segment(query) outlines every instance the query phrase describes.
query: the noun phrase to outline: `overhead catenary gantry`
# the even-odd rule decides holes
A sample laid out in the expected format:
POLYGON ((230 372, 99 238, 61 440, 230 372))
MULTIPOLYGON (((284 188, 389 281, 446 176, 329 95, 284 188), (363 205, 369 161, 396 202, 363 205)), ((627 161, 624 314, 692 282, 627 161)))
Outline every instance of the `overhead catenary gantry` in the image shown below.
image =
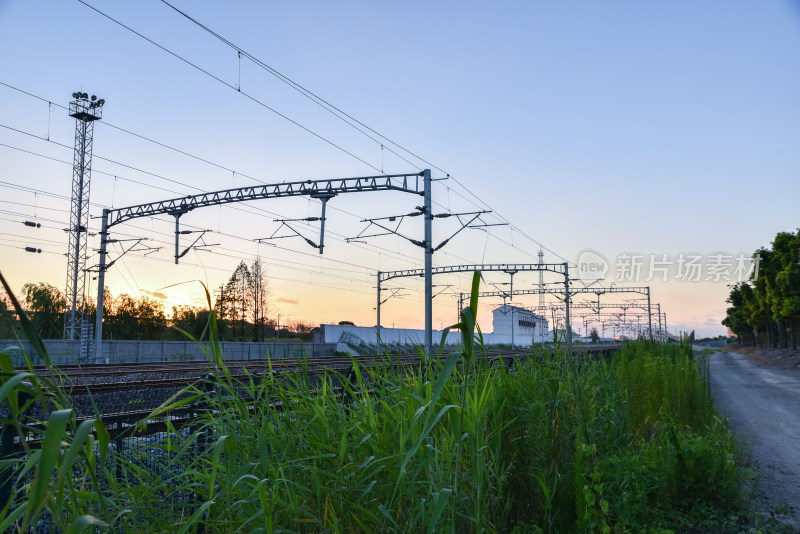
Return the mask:
MULTIPOLYGON (((584 338, 589 338, 589 325, 601 325, 601 337, 605 337, 606 328, 613 327, 615 332, 632 334, 632 337, 639 338, 646 334, 648 315, 646 311, 637 310, 633 311, 629 310, 622 312, 608 312, 596 313, 593 311, 583 313, 573 311, 573 321, 577 324, 583 321, 584 327, 584 338)), ((661 339, 659 334, 656 339, 661 339)))
MULTIPOLYGON (((605 294, 632 293, 646 296, 647 300, 648 324, 649 338, 653 338, 652 315, 651 294, 649 286, 613 286, 609 287, 593 286, 569 288, 566 284, 564 288, 557 288, 539 287, 532 289, 501 291, 487 291, 478 293, 479 298, 498 297, 507 298, 513 295, 543 295, 550 294, 561 298, 565 303, 566 329, 569 334, 571 297, 578 294, 594 294, 598 297, 597 305, 600 305, 600 296, 605 294)), ((459 310, 464 297, 470 295, 465 293, 459 293, 459 310)))
MULTIPOLYGON (((564 288, 560 290, 567 294, 566 305, 566 321, 569 326, 569 296, 570 292, 569 263, 541 263, 533 264, 511 263, 481 264, 457 265, 436 267, 429 270, 414 269, 391 271, 378 271, 377 276, 378 280, 377 287, 377 323, 376 328, 378 343, 380 344, 381 319, 380 315, 381 301, 381 283, 394 278, 407 277, 426 277, 426 307, 430 301, 427 294, 428 277, 437 274, 446 274, 477 271, 486 272, 504 272, 511 275, 513 284, 513 275, 521 271, 553 272, 564 276, 564 288)), ((432 344, 432 324, 426 321, 425 338, 426 351, 429 351, 432 344)), ((567 327, 567 343, 571 348, 571 334, 567 327)), ((504 292, 495 292, 501 295, 504 292)), ((480 297, 485 293, 479 293, 480 297)))
MULTIPOLYGON (((109 231, 114 226, 133 219, 165 214, 175 217, 176 263, 180 257, 178 243, 180 233, 179 221, 181 216, 197 208, 233 203, 285 197, 306 196, 322 200, 321 236, 324 236, 325 209, 328 200, 339 194, 378 191, 397 191, 423 196, 424 202, 421 212, 424 216, 424 240, 421 244, 425 250, 426 296, 425 325, 429 332, 432 325, 432 290, 431 277, 433 248, 432 243, 432 233, 431 170, 404 174, 378 175, 363 177, 309 180, 221 190, 114 209, 103 209, 102 215, 100 249, 99 253, 97 307, 95 331, 95 362, 102 362, 102 322, 105 272, 111 264, 107 264, 107 244, 115 241, 109 238, 109 231)), ((324 239, 320 237, 319 252, 323 253, 324 239)))

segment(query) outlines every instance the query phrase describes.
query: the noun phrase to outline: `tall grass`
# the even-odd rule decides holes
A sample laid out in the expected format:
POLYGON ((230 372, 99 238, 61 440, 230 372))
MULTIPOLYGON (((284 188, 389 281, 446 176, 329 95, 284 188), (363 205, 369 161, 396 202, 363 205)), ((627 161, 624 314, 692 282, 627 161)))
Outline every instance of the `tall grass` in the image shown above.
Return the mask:
MULTIPOLYGON (((107 442, 102 425, 92 423, 98 439, 86 427, 70 427, 67 398, 41 427, 45 437, 41 450, 28 450, 11 464, 18 471, 37 469, 36 481, 16 487, 15 507, 5 506, 0 519, 25 531, 48 509, 59 530, 79 532, 91 523, 114 532, 598 532, 685 527, 712 509, 737 507, 741 478, 734 465, 735 442, 716 416, 688 344, 671 347, 643 342, 632 343, 610 362, 568 354, 560 349, 517 361, 512 369, 480 359, 481 335, 474 320, 478 299, 474 296, 455 327, 464 333, 463 350, 431 359, 413 369, 353 364, 351 377, 331 372, 320 381, 302 371, 292 375, 249 376, 244 382, 232 379, 223 362, 212 313, 207 333, 214 373, 161 407, 153 416, 189 406, 204 407, 193 426, 171 429, 166 437, 128 446, 122 464, 105 461, 107 442)), ((1 392, 22 391, 21 380, 37 378, 3 367, 1 392)), ((13 425, 20 408, 8 393, 10 412, 3 425, 13 425)))

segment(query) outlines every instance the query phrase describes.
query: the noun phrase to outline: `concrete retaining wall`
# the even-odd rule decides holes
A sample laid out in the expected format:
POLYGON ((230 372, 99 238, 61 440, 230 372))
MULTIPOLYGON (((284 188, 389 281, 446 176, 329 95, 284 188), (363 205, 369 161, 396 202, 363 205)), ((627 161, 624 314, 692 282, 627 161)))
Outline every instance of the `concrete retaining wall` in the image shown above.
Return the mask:
MULTIPOLYGON (((207 359, 200 345, 191 341, 147 341, 125 340, 104 340, 102 347, 103 359, 109 363, 203 360, 207 359)), ((274 358, 301 357, 304 351, 307 356, 332 356, 336 349, 336 343, 290 343, 221 342, 224 359, 261 359, 269 356, 274 358)), ((55 364, 66 364, 75 363, 79 350, 79 340, 43 340, 45 348, 55 364)), ((15 365, 23 365, 23 359, 19 350, 20 344, 15 340, 0 340, 0 349, 8 354, 16 353, 13 359, 15 365)), ((27 341, 22 341, 22 348, 32 357, 35 364, 41 363, 27 341)))

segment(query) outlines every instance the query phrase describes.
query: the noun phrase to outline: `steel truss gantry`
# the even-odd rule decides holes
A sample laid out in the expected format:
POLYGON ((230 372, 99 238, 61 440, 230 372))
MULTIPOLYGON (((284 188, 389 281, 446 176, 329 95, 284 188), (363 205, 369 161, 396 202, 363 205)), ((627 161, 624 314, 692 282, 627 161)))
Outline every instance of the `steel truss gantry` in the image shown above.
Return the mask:
MULTIPOLYGON (((651 295, 649 286, 613 287, 601 287, 597 286, 587 287, 578 287, 570 289, 568 283, 562 288, 544 288, 538 287, 533 289, 513 290, 513 286, 509 291, 493 291, 481 292, 477 295, 481 298, 490 297, 499 297, 506 298, 519 295, 538 295, 549 294, 554 295, 565 302, 565 310, 566 328, 569 333, 571 297, 578 294, 594 294, 598 297, 597 305, 599 305, 600 296, 605 294, 628 293, 640 294, 647 297, 647 305, 649 336, 652 340, 653 335, 651 295)), ((459 310, 464 297, 470 295, 466 293, 459 293, 459 310)), ((564 277, 568 280, 568 273, 564 277)), ((567 265, 566 263, 556 265, 567 265)))
MULTIPOLYGON (((570 292, 569 263, 540 263, 534 264, 512 263, 459 265, 436 267, 429 270, 414 269, 393 271, 378 271, 377 276, 377 339, 380 346, 381 312, 381 283, 394 278, 407 277, 418 277, 436 274, 446 274, 477 271, 486 272, 505 272, 511 276, 511 292, 488 292, 501 295, 513 293, 513 275, 520 271, 553 272, 564 276, 564 288, 559 290, 567 295, 565 303, 567 325, 569 325, 569 296, 570 292)), ((426 321, 425 340, 426 351, 429 351, 432 344, 432 324, 426 321)), ((571 334, 568 327, 567 343, 571 348, 571 334)), ((461 310, 461 304, 464 293, 460 293, 459 302, 459 313, 461 310)), ((430 302, 426 290, 426 305, 430 302)), ((486 293, 479 293, 480 297, 486 293)))
MULTIPOLYGON (((425 236, 423 244, 425 252, 426 304, 425 316, 426 329, 431 332, 432 324, 432 232, 431 171, 427 169, 420 172, 404 174, 380 175, 363 177, 309 180, 230 189, 192 195, 155 202, 113 209, 104 208, 102 214, 101 237, 99 254, 97 308, 95 331, 95 362, 101 362, 104 275, 107 269, 107 244, 114 241, 108 238, 111 227, 136 218, 167 214, 175 217, 176 263, 178 262, 179 219, 183 215, 198 208, 233 203, 285 197, 304 196, 321 199, 322 203, 321 233, 324 237, 325 208, 327 201, 338 194, 377 191, 396 191, 424 196, 423 212, 425 223, 425 236)), ((321 254, 324 241, 321 237, 319 249, 321 254)))

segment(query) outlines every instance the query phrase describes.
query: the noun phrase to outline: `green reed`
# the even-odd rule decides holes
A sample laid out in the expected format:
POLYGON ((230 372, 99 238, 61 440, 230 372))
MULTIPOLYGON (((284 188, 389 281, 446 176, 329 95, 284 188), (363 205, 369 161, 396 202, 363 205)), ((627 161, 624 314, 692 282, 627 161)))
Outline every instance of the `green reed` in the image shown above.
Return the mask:
MULTIPOLYGON (((26 531, 47 509, 59 530, 80 532, 89 526, 110 532, 548 532, 601 532, 671 528, 689 520, 699 507, 734 508, 741 500, 741 475, 734 465, 737 444, 715 414, 688 345, 672 347, 645 342, 631 343, 609 362, 567 353, 561 346, 547 353, 538 347, 511 368, 482 358, 482 338, 475 320, 480 279, 476 273, 472 299, 454 327, 464 334, 461 351, 422 359, 419 367, 399 370, 390 363, 365 367, 354 360, 352 377, 332 371, 318 380, 305 370, 289 375, 271 373, 234 380, 225 365, 213 312, 205 335, 212 374, 174 397, 146 419, 189 407, 202 407, 192 426, 170 429, 167 439, 132 447, 118 465, 105 459, 108 438, 99 422, 70 427, 69 399, 64 397, 42 426, 43 446, 7 462, 19 471, 37 469, 34 483, 15 487, 15 507, 5 506, 0 521, 26 531)), ((22 380, 32 380, 40 394, 58 387, 4 366, 0 394, 9 403, 10 415, 2 424, 13 425, 20 408, 11 392, 22 392, 22 380)))

